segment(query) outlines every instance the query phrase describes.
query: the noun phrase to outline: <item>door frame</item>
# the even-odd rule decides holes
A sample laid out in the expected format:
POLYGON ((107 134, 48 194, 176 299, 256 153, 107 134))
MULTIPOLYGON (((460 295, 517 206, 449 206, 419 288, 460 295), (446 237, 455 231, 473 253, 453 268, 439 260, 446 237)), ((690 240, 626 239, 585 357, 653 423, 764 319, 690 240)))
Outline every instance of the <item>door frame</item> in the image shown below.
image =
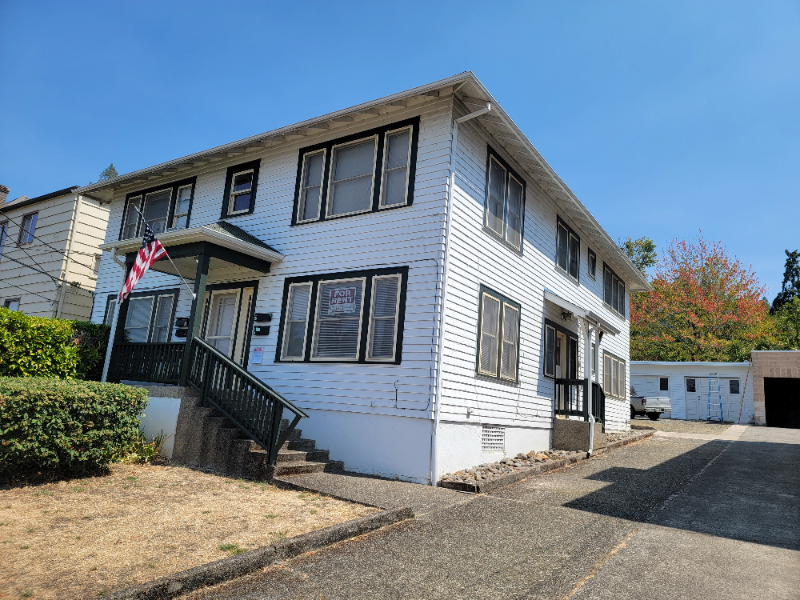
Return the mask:
POLYGON ((245 330, 244 348, 243 357, 242 368, 247 369, 249 363, 250 349, 253 331, 254 317, 258 295, 258 280, 249 280, 249 281, 218 283, 205 286, 208 294, 208 303, 204 297, 203 316, 202 324, 200 330, 202 339, 204 339, 209 317, 210 306, 211 304, 210 299, 214 291, 234 291, 238 290, 238 295, 236 321, 233 329, 234 333, 232 343, 234 350, 237 341, 236 337, 240 326, 241 310, 240 304, 242 297, 242 293, 245 288, 252 287, 253 291, 252 301, 249 313, 246 317, 250 325, 245 330))

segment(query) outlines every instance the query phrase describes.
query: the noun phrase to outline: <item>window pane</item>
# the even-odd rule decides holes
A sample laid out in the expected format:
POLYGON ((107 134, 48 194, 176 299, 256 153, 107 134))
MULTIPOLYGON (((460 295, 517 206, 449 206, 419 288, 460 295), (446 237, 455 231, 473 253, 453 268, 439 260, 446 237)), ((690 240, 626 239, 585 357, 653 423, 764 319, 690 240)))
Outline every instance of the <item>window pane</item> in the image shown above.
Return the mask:
POLYGON ((253 178, 253 172, 244 173, 235 175, 232 188, 233 193, 248 191, 251 189, 253 178))
POLYGON ((128 313, 127 313, 125 329, 128 331, 130 342, 148 342, 148 336, 153 297, 129 299, 128 313))
POLYGON ((304 156, 304 171, 300 202, 300 220, 316 220, 319 216, 320 193, 323 169, 324 154, 321 152, 304 156))
POLYGON ((519 249, 521 240, 521 218, 523 202, 523 186, 513 177, 509 177, 509 183, 508 194, 507 239, 510 244, 519 249))
POLYGON ((383 205, 386 206, 400 205, 406 203, 407 173, 406 167, 394 170, 385 172, 383 205))
POLYGON ((146 221, 156 234, 166 231, 166 223, 172 191, 168 189, 150 194, 146 196, 144 215, 146 221))
POLYGON ((603 364, 604 364, 603 371, 603 386, 604 390, 607 394, 611 394, 612 386, 612 373, 611 358, 605 354, 603 364))
POLYGON ((0 257, 2 253, 8 228, 8 224, 3 222, 0 226, 0 257))
POLYGON ((38 214, 34 213, 23 217, 19 240, 19 243, 29 243, 33 241, 38 214))
POLYGON ((125 217, 125 223, 122 236, 123 239, 129 239, 135 237, 137 226, 139 219, 139 214, 136 209, 138 209, 140 205, 141 197, 136 197, 129 200, 127 211, 125 217))
POLYGON ((179 189, 176 209, 176 213, 183 214, 188 212, 190 206, 191 196, 191 186, 187 186, 179 189))
POLYGON ((387 139, 388 154, 386 162, 386 169, 389 170, 407 166, 410 142, 410 130, 406 130, 396 133, 390 134, 387 139))
POLYGON ((232 212, 237 212, 242 211, 249 210, 251 197, 251 193, 247 192, 247 193, 240 194, 235 196, 234 199, 232 212))
POLYGON ((612 386, 611 393, 614 397, 619 395, 619 375, 617 365, 617 361, 612 358, 610 362, 611 364, 612 386))
POLYGON ((689 378, 687 379, 686 380, 686 391, 689 392, 696 392, 695 381, 695 379, 689 378))
POLYGON ((374 279, 374 287, 372 313, 372 327, 370 347, 370 358, 378 358, 390 359, 394 357, 395 338, 395 327, 397 316, 397 303, 399 287, 399 277, 378 278, 374 279))
POLYGON ((152 338, 152 342, 165 342, 169 341, 169 335, 171 328, 170 318, 172 309, 173 297, 171 296, 162 296, 158 298, 157 310, 155 319, 154 332, 152 338))
POLYGON ((288 303, 288 307, 283 356, 287 358, 303 358, 305 350, 305 339, 309 304, 311 289, 311 284, 291 285, 288 303))
POLYGON ((729 383, 729 390, 730 394, 739 394, 740 392, 740 381, 737 379, 731 379, 729 383))
POLYGON ((483 298, 483 305, 481 335, 480 352, 480 368, 481 372, 497 376, 499 312, 500 308, 500 304, 498 300, 484 293, 483 298))
POLYGON ((619 386, 618 387, 618 396, 622 398, 626 397, 625 388, 626 374, 625 361, 617 361, 619 386))
POLYGON ((317 327, 316 346, 313 353, 313 357, 324 358, 347 358, 354 359, 358 357, 359 331, 363 286, 363 281, 348 281, 344 282, 329 282, 320 284, 319 305, 317 311, 317 327))
POLYGON ((568 231, 563 226, 559 225, 558 227, 557 242, 557 265, 566 271, 568 267, 567 260, 568 262, 568 231))
POLYGON ((353 145, 334 149, 333 159, 334 168, 330 214, 338 215, 370 209, 372 204, 372 179, 375 156, 375 140, 370 140, 353 145))
POLYGON ((546 327, 545 336, 545 374, 549 376, 555 376, 555 330, 550 327, 546 327))
POLYGON ((579 241, 576 236, 570 235, 569 264, 570 264, 569 271, 569 275, 577 279, 579 274, 578 272, 579 266, 579 241))
POLYGON ((116 298, 114 296, 107 298, 107 302, 104 317, 103 324, 108 326, 112 325, 113 315, 116 303, 116 298))
POLYGON ((499 163, 492 159, 490 166, 489 195, 487 210, 487 226, 499 235, 503 234, 503 215, 505 200, 505 193, 504 195, 506 171, 499 163))
POLYGON ((626 312, 625 309, 625 290, 624 283, 618 280, 618 305, 617 309, 620 314, 624 316, 626 312))
POLYGON ((661 378, 660 378, 659 384, 660 388, 660 391, 668 391, 669 389, 669 379, 665 377, 661 378))
POLYGON ((618 283, 618 279, 612 275, 611 280, 611 307, 618 311, 618 305, 619 299, 618 292, 619 294, 618 283))
POLYGON ((516 379, 517 365, 519 310, 504 303, 503 308, 503 339, 501 369, 501 376, 510 379, 516 379))
POLYGON ((606 268, 604 271, 604 302, 612 306, 612 282, 612 276, 610 270, 606 268))

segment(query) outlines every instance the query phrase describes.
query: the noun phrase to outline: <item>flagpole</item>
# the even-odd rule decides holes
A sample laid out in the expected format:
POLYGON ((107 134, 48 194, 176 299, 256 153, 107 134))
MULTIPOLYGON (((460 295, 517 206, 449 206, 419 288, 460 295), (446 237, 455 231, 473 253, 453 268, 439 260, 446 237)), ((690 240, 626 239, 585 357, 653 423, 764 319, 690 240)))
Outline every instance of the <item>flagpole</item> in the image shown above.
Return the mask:
POLYGON ((111 258, 122 267, 123 276, 120 288, 114 302, 114 309, 106 352, 104 364, 101 378, 101 382, 106 382, 109 369, 111 356, 113 351, 113 347, 115 339, 115 334, 117 327, 120 305, 118 301, 119 295, 124 288, 127 278, 127 269, 125 264, 116 257, 116 248, 111 248, 111 258))
MULTIPOLYGON (((164 248, 164 252, 166 256, 172 265, 181 281, 187 288, 192 295, 193 299, 197 298, 192 287, 188 285, 188 284, 181 274, 177 267, 167 252, 166 248, 164 248)), ((137 212, 144 223, 147 224, 144 216, 135 204, 130 204, 137 212)))

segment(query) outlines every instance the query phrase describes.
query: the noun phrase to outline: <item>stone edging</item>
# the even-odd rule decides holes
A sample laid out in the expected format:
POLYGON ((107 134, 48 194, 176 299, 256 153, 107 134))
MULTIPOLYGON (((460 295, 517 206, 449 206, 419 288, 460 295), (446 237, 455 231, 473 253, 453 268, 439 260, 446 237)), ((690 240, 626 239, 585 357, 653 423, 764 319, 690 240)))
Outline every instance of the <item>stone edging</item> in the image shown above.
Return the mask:
MULTIPOLYGON (((527 468, 520 469, 516 471, 474 483, 470 483, 454 481, 440 481, 439 486, 444 488, 473 493, 485 493, 511 484, 524 479, 580 462, 589 458, 588 453, 582 453, 569 458, 552 460, 527 468)), ((609 443, 606 448, 595 451, 593 455, 603 455, 610 451, 641 440, 650 437, 655 434, 655 430, 647 430, 620 441, 609 443)))
POLYGON ((245 575, 277 562, 351 538, 414 517, 411 508, 400 508, 380 512, 376 514, 348 521, 282 541, 275 544, 195 567, 146 583, 124 589, 105 597, 111 600, 160 600, 169 599, 199 588, 216 584, 245 575))

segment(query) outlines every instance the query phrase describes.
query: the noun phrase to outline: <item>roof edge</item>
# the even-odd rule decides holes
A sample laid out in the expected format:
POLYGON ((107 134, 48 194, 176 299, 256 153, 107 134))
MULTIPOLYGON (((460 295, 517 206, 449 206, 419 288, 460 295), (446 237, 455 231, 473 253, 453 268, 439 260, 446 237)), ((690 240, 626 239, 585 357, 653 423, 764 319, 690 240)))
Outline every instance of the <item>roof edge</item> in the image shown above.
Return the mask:
POLYGON ((7 202, 0 207, 0 213, 28 206, 54 198, 68 195, 73 193, 81 186, 73 186, 33 198, 27 199, 18 203, 13 201, 7 202))

